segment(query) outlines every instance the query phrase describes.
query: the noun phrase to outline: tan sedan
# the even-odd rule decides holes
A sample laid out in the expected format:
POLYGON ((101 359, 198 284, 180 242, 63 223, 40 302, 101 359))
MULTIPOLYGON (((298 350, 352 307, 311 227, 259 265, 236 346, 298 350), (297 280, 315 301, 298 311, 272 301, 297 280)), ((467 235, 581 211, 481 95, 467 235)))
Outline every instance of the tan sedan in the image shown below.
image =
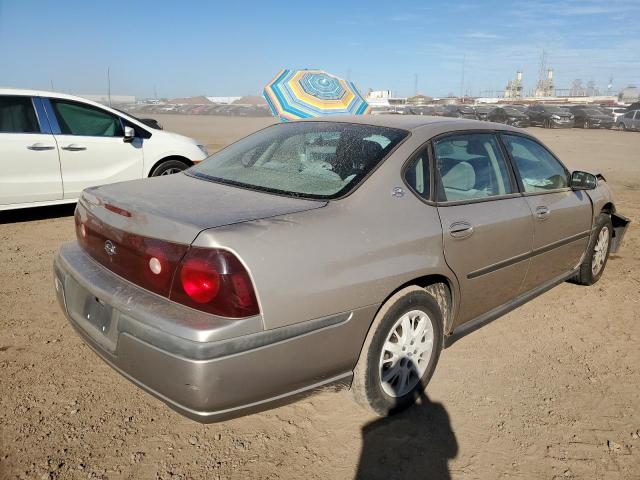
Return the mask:
POLYGON ((82 338, 116 370, 181 413, 199 421, 216 421, 273 406, 329 385, 347 385, 360 403, 383 416, 411 404, 432 377, 441 349, 567 279, 589 286, 601 277, 610 251, 618 250, 629 220, 618 214, 604 177, 585 172, 570 172, 552 152, 532 136, 512 127, 478 121, 420 116, 362 116, 287 123, 272 126, 244 138, 181 174, 86 189, 76 210, 77 242, 62 246, 55 260, 55 286, 62 308, 82 338))

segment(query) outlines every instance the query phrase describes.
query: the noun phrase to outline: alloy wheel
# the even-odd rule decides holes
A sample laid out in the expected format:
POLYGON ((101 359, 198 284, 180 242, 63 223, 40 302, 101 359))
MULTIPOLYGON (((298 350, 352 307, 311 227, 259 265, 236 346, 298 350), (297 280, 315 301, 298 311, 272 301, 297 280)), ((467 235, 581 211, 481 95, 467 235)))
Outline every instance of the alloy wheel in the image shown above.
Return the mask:
POLYGON ((160 174, 160 176, 169 175, 181 172, 183 170, 179 168, 168 168, 160 174))
POLYGON ((594 251, 592 261, 592 275, 597 275, 602 269, 604 265, 608 253, 609 239, 609 230, 606 226, 601 229, 599 233, 598 238, 594 247, 594 251))
POLYGON ((419 382, 426 370, 432 355, 434 344, 434 331, 432 320, 423 310, 412 310, 402 315, 393 325, 383 345, 379 363, 379 369, 381 385, 385 393, 392 397, 401 397, 412 391, 419 382))

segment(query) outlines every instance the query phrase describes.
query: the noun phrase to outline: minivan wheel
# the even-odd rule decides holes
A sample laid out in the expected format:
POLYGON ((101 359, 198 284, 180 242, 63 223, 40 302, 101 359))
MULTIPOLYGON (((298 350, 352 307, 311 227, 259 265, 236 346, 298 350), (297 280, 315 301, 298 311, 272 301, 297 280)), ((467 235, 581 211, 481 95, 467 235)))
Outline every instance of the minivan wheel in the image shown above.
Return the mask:
POLYGON ((621 122, 619 126, 622 131, 625 131, 626 129, 626 128, 625 124, 621 122))
POLYGON ((613 228, 611 218, 608 214, 601 213, 598 217, 588 249, 575 280, 578 284, 585 285, 591 285, 597 282, 603 274, 609 255, 611 247, 611 241, 613 228))
POLYGON ((379 415, 384 416, 400 411, 413 404, 425 389, 435 370, 443 344, 442 315, 435 298, 419 286, 410 286, 396 293, 384 304, 376 316, 365 341, 358 363, 354 371, 354 377, 351 389, 356 401, 361 405, 379 415))
POLYGON ((162 162, 151 172, 150 176, 152 177, 175 174, 180 172, 190 167, 185 162, 178 160, 167 160, 162 162))

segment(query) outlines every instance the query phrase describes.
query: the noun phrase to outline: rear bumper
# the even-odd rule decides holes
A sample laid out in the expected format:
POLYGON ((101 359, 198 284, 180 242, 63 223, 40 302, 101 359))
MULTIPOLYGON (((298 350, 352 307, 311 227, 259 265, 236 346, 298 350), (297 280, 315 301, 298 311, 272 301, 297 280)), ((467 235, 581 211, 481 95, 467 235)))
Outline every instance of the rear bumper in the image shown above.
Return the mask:
POLYGON ((291 400, 322 387, 337 384, 349 385, 367 330, 378 306, 371 306, 340 314, 273 330, 263 330, 261 318, 257 317, 243 320, 229 320, 200 313, 153 294, 127 282, 93 261, 75 243, 63 246, 54 260, 54 275, 58 299, 69 321, 86 343, 104 360, 121 374, 183 415, 201 422, 215 422, 265 409, 291 400), (97 324, 92 306, 96 300, 109 313, 97 324))

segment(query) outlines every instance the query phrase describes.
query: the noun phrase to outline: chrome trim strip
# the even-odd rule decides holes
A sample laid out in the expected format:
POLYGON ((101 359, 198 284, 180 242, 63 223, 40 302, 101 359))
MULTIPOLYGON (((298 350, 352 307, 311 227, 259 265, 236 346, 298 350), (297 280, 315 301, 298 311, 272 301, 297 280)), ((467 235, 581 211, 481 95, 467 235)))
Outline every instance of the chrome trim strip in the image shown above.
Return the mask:
POLYGON ((572 236, 568 237, 531 251, 488 266, 474 271, 467 274, 467 279, 472 279, 502 269, 520 262, 534 257, 541 254, 546 253, 552 250, 566 245, 591 235, 591 230, 589 230, 572 236))

